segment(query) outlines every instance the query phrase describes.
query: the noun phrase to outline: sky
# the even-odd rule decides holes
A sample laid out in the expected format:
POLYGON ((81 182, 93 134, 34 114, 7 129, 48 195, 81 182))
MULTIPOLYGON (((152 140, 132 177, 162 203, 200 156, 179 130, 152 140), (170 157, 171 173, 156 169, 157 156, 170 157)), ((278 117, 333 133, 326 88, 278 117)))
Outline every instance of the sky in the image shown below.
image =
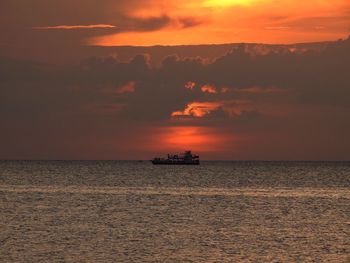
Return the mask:
POLYGON ((350 2, 346 0, 311 0, 307 1, 285 0, 194 0, 185 1, 139 0, 59 0, 1 0, 0 5, 0 159, 148 159, 171 152, 180 152, 191 149, 204 159, 223 160, 350 160, 350 80, 349 76, 350 68, 350 2))

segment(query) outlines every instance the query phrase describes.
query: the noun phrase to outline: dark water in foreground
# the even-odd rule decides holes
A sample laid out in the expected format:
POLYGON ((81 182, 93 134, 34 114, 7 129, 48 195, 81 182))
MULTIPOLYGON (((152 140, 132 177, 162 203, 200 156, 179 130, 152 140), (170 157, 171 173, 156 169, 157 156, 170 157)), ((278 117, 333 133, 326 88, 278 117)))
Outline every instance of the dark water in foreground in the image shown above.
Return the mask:
POLYGON ((0 262, 350 262, 350 163, 245 162, 206 162, 199 166, 153 166, 147 162, 7 162, 0 162, 0 262))

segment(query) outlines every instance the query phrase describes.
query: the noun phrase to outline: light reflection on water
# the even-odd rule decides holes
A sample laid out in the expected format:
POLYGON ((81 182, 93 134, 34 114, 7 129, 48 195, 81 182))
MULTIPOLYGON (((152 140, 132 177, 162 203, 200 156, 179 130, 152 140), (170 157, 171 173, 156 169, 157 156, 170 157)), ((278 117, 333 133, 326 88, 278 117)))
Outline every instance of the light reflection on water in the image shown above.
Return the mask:
POLYGON ((198 167, 153 166, 147 162, 112 162, 0 162, 0 262, 75 262, 79 261, 88 262, 244 262, 350 262, 350 163, 321 163, 207 162, 198 167))

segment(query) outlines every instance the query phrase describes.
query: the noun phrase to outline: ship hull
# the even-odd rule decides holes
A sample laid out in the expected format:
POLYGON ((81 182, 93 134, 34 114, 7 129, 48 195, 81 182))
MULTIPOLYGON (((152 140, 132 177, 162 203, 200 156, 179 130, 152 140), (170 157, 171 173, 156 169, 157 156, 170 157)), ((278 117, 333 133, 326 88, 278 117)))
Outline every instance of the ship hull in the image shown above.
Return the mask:
POLYGON ((168 160, 161 161, 157 161, 151 160, 152 164, 157 165, 198 165, 200 164, 199 160, 197 163, 197 161, 193 162, 180 162, 182 161, 177 162, 167 161, 168 160))
POLYGON ((159 158, 157 157, 150 161, 155 165, 198 165, 200 164, 199 157, 198 155, 194 155, 190 152, 192 151, 186 151, 182 154, 176 155, 178 154, 172 155, 173 154, 168 154, 168 158, 159 158))

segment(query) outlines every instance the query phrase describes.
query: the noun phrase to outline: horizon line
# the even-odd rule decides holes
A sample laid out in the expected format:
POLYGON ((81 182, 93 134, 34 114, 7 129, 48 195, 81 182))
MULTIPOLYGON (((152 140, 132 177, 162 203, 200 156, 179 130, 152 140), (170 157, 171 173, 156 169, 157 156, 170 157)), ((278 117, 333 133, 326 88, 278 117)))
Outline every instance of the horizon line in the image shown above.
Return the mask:
MULTIPOLYGON (((74 162, 74 161, 79 162, 90 162, 88 161, 95 162, 149 162, 152 160, 150 159, 0 159, 0 162, 7 161, 25 161, 32 162, 30 161, 36 162, 34 161, 43 162, 53 162, 57 161, 58 162, 62 161, 63 162, 67 161, 74 162)), ((283 159, 277 160, 279 159, 273 160, 275 159, 268 160, 264 159, 258 160, 260 159, 231 159, 233 160, 227 159, 205 159, 199 161, 204 162, 330 162, 328 163, 335 162, 349 162, 350 164, 350 160, 317 160, 287 159, 283 159)))

